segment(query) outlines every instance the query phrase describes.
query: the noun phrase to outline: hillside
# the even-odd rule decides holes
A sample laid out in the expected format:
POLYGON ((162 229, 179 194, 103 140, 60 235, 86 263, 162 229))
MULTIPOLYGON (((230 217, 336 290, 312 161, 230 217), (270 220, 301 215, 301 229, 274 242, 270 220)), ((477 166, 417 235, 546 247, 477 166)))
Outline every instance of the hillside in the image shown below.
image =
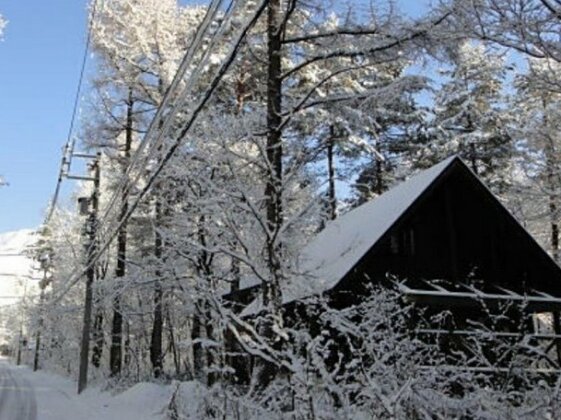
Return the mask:
POLYGON ((23 293, 25 280, 28 280, 32 272, 33 261, 21 254, 34 240, 32 229, 24 229, 17 231, 0 233, 0 305, 13 304, 23 293))

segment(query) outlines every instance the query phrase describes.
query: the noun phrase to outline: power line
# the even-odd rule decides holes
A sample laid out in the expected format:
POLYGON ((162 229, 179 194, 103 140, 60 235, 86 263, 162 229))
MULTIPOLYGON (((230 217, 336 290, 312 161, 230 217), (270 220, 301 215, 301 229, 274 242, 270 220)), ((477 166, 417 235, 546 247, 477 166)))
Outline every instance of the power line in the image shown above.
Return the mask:
POLYGON ((186 100, 187 93, 191 90, 201 71, 207 65, 211 51, 219 36, 222 35, 225 27, 224 22, 231 17, 234 9, 233 5, 238 4, 237 0, 232 0, 226 9, 225 13, 218 22, 218 29, 214 31, 210 40, 206 42, 206 50, 191 73, 179 95, 175 94, 189 66, 193 67, 192 62, 195 55, 202 43, 224 0, 212 0, 203 19, 197 28, 194 39, 190 45, 180 65, 155 114, 150 123, 147 131, 129 163, 125 172, 121 177, 119 185, 115 189, 105 209, 103 216, 99 218, 101 222, 98 227, 99 232, 103 230, 118 232, 114 228, 115 224, 120 223, 119 216, 112 218, 108 221, 110 213, 114 209, 118 198, 123 196, 124 192, 128 192, 131 185, 136 185, 142 175, 144 175, 146 166, 159 151, 167 133, 170 129, 172 120, 186 100), (149 141, 157 129, 159 133, 153 143, 149 141), (169 102, 171 110, 162 117, 169 102), (149 143, 148 150, 143 157, 142 153, 149 143), (137 171, 134 175, 136 163, 139 163, 137 171))
MULTIPOLYGON (((212 0, 204 17, 196 31, 194 40, 190 45, 175 75, 160 104, 154 117, 151 121, 147 131, 135 153, 129 163, 127 168, 106 207, 103 216, 98 220, 102 221, 98 226, 99 232, 105 228, 103 224, 107 225, 106 229, 113 232, 105 248, 100 251, 94 263, 100 258, 102 253, 110 244, 112 239, 124 223, 117 217, 107 223, 108 216, 114 208, 117 198, 121 196, 124 191, 128 192, 131 184, 136 184, 144 172, 143 169, 159 149, 164 137, 163 132, 169 129, 168 121, 173 118, 178 108, 177 104, 173 104, 172 99, 194 57, 224 0, 212 0), (144 157, 141 152, 149 145, 149 141, 156 129, 160 129, 160 133, 144 157), (131 174, 134 170, 136 162, 140 162, 140 166, 136 175, 131 180, 131 174), (171 102, 172 110, 162 118, 166 105, 171 102), (113 228, 115 224, 119 224, 117 228, 113 228)), ((191 74, 199 73, 208 59, 209 52, 215 43, 218 31, 217 30, 211 40, 207 45, 207 49, 201 60, 191 74)), ((180 96, 185 97, 185 91, 189 90, 192 86, 190 76, 180 96)), ((232 0, 224 17, 230 17, 233 9, 232 4, 237 3, 237 0, 232 0)), ((223 28, 224 18, 219 23, 219 27, 223 28)))
MULTIPOLYGON (((129 163, 127 168, 107 205, 104 213, 101 219, 106 220, 110 212, 114 207, 118 198, 121 197, 124 191, 128 191, 127 184, 136 184, 143 172, 144 162, 148 162, 154 155, 162 141, 164 137, 163 132, 169 128, 168 122, 173 116, 177 107, 172 102, 173 96, 193 59, 195 53, 201 45, 205 34, 208 30, 218 11, 224 0, 212 0, 203 19, 198 27, 196 31, 194 40, 190 45, 180 64, 177 71, 158 108, 154 117, 150 123, 148 129, 139 146, 135 151, 133 156, 129 163), (159 128, 160 133, 146 155, 142 158, 142 153, 148 144, 153 134, 159 128), (140 169, 132 181, 130 177, 137 162, 141 162, 140 169), (170 102, 172 110, 162 119, 162 115, 170 102)), ((207 48, 208 53, 215 40, 214 38, 209 44, 207 48)), ((193 73, 200 71, 201 67, 201 61, 193 73)), ((190 88, 190 84, 184 88, 184 91, 190 88)), ((229 11, 233 9, 230 4, 229 11)))
POLYGON ((144 187, 137 196, 126 215, 120 219, 117 227, 107 235, 107 239, 102 246, 100 246, 95 256, 89 264, 69 279, 69 282, 62 292, 52 299, 51 303, 57 303, 74 286, 85 273, 91 265, 95 264, 99 260, 121 228, 128 220, 132 215, 163 169, 171 159, 193 125, 199 114, 213 94, 216 88, 231 65, 235 58, 243 40, 249 31, 255 24, 270 0, 263 0, 252 16, 248 21, 246 25, 242 27, 241 32, 235 40, 225 60, 219 68, 211 82, 198 103, 184 123, 183 128, 173 144, 159 163, 144 187))
MULTIPOLYGON (((122 225, 113 230, 114 225, 119 222, 118 216, 109 222, 106 221, 114 207, 118 197, 122 196, 123 192, 128 192, 131 184, 136 184, 142 175, 144 166, 157 152, 163 139, 161 132, 144 157, 142 153, 156 129, 169 128, 168 121, 176 114, 178 106, 172 104, 172 111, 161 120, 161 124, 155 123, 160 120, 168 103, 172 101, 175 92, 178 88, 185 74, 217 13, 224 0, 212 0, 201 23, 197 28, 194 40, 190 45, 177 71, 158 108, 140 145, 136 150, 111 198, 106 206, 103 216, 99 218, 98 231, 107 230, 116 234, 122 225), (129 178, 137 162, 140 162, 140 168, 133 179, 129 178)), ((199 73, 208 59, 208 53, 215 43, 218 30, 207 45, 207 49, 201 60, 192 73, 199 73)), ((232 4, 238 0, 232 0, 226 11, 225 17, 230 17, 232 10, 232 4)), ((189 89, 192 84, 189 79, 182 93, 189 89)), ((225 18, 219 22, 219 28, 222 29, 225 18)), ((106 248, 97 255, 94 264, 106 248)), ((111 239, 115 236, 110 234, 111 239)))
POLYGON ((221 7, 224 0, 212 0, 203 19, 197 29, 194 40, 190 45, 178 69, 170 86, 166 92, 154 118, 152 119, 148 129, 126 170, 119 185, 115 190, 109 202, 101 219, 110 231, 115 224, 121 221, 117 218, 105 223, 118 198, 122 196, 123 192, 128 191, 131 184, 136 185, 141 176, 145 174, 145 168, 155 154, 161 151, 161 147, 170 129, 174 118, 184 105, 190 92, 200 76, 202 70, 207 66, 213 47, 226 28, 225 22, 229 20, 240 3, 236 0, 232 0, 226 8, 224 13, 218 21, 218 27, 213 32, 212 36, 206 43, 206 48, 194 69, 193 69, 182 90, 179 94, 173 96, 186 72, 189 65, 193 67, 192 63, 194 56, 204 39, 206 33, 221 7), (150 139, 155 131, 159 130, 157 137, 149 147, 148 151, 144 157, 140 155, 143 149, 150 143, 150 139), (134 165, 140 161, 138 172, 132 178, 130 173, 134 172, 134 165), (162 117, 168 100, 170 104, 170 111, 162 117))
POLYGON ((59 198, 61 185, 64 177, 70 169, 72 160, 72 155, 74 150, 75 140, 72 136, 74 129, 81 92, 91 43, 92 29, 98 6, 98 0, 93 0, 92 9, 89 20, 88 28, 84 52, 82 59, 77 88, 76 91, 67 138, 62 155, 60 167, 54 194, 51 203, 45 224, 49 223, 54 213, 59 198))
MULTIPOLYGON (((154 118, 150 122, 149 127, 121 180, 120 184, 115 190, 111 199, 106 207, 104 214, 100 219, 105 226, 99 226, 99 232, 105 229, 109 232, 109 238, 106 249, 110 246, 111 241, 135 210, 130 212, 130 216, 123 221, 119 219, 120 215, 116 215, 110 222, 106 221, 118 197, 129 190, 131 184, 136 185, 142 175, 146 174, 145 167, 155 155, 160 152, 162 145, 172 125, 173 119, 185 104, 189 93, 199 79, 201 72, 208 64, 213 48, 217 41, 223 34, 228 25, 224 24, 232 17, 234 12, 241 2, 235 0, 231 0, 224 13, 220 18, 217 26, 209 40, 205 42, 206 48, 195 67, 192 62, 194 57, 205 37, 206 33, 221 7, 224 0, 212 0, 203 19, 196 32, 194 40, 190 45, 178 69, 170 86, 166 92, 154 118), (189 77, 185 82, 181 91, 176 95, 172 94, 178 87, 189 65, 194 68, 189 77), (156 129, 160 130, 155 141, 151 143, 145 156, 140 156, 140 152, 145 148, 156 129), (136 162, 140 162, 135 178, 130 177, 136 162), (169 100, 171 110, 161 117, 164 112, 165 106, 169 100)), ((142 193, 143 197, 152 184, 153 180, 149 180, 150 186, 142 193)), ((134 206, 138 205, 139 199, 134 206)))
MULTIPOLYGON (((198 49, 223 0, 212 0, 203 20, 197 29, 195 40, 190 46, 177 72, 158 109, 140 146, 136 151, 118 187, 110 200, 102 220, 106 220, 120 192, 126 190, 130 183, 129 175, 136 162, 140 161, 142 153, 154 131, 162 126, 169 126, 167 121, 173 117, 175 112, 167 114, 160 127, 157 123, 162 116, 166 107, 171 100, 191 62, 195 53, 198 49)), ((92 25, 90 24, 78 87, 67 142, 64 147, 60 170, 54 197, 47 220, 50 221, 55 209, 62 181, 68 170, 72 156, 73 142, 71 137, 79 99, 81 86, 86 64, 87 54, 91 38, 91 31, 92 25)), ((159 136, 152 147, 142 161, 148 161, 156 151, 163 136, 159 136)), ((119 222, 119 227, 110 234, 108 244, 109 244, 126 219, 119 222)), ((108 245, 97 253, 93 263, 97 262, 108 245)), ((92 12, 92 23, 95 16, 96 0, 92 12)), ((212 39, 208 46, 207 53, 216 40, 212 39)), ((202 67, 200 62, 195 71, 199 72, 202 67)), ((134 180, 134 184, 138 180, 141 170, 134 180)), ((70 288, 76 282, 71 280, 70 288)), ((228 13, 233 9, 228 6, 228 13)), ((80 279, 82 273, 75 278, 80 279)), ((225 22, 221 20, 220 27, 225 22)), ((205 62, 208 55, 204 55, 205 62)), ((171 107, 175 111, 177 107, 171 107)), ((186 83, 190 87, 191 83, 186 83)), ((132 211, 127 218, 132 214, 132 211)), ((60 297, 64 296, 65 292, 60 297)))

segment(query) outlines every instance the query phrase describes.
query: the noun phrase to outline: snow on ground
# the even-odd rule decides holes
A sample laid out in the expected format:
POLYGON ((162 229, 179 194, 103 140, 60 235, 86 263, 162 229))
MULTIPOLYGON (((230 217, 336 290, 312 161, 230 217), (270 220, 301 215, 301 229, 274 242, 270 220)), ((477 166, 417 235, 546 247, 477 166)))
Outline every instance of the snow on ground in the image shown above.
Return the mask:
MULTIPOLYGON (((172 386, 167 386, 149 383, 140 383, 120 394, 114 396, 107 392, 102 392, 98 387, 90 387, 78 396, 76 390, 76 382, 55 374, 43 371, 33 372, 28 367, 11 365, 12 374, 33 387, 37 405, 37 420, 164 420, 167 407, 172 395, 172 386)), ((2 364, 8 361, 4 358, 2 364)))

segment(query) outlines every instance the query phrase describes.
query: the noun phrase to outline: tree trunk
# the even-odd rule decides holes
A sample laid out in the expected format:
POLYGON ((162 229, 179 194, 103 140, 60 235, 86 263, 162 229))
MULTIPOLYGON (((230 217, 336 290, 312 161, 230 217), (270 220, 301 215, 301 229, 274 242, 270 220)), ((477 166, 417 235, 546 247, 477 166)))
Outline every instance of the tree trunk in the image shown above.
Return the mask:
POLYGON ((167 327, 168 331, 170 349, 172 352, 176 376, 179 377, 181 373, 180 358, 179 352, 177 348, 175 336, 170 311, 168 305, 166 312, 167 327))
POLYGON ((337 216, 337 211, 336 188, 335 181, 334 146, 335 146, 334 129, 333 125, 330 126, 329 138, 327 144, 327 152, 328 174, 328 182, 329 186, 328 189, 329 211, 329 220, 335 220, 337 216))
MULTIPOLYGON (((282 275, 281 259, 282 245, 278 237, 283 222, 282 201, 282 164, 283 148, 281 126, 282 91, 281 38, 281 19, 280 0, 271 0, 268 5, 268 65, 267 88, 267 132, 266 155, 268 165, 267 184, 265 189, 267 233, 266 253, 269 271, 269 278, 263 285, 262 290, 263 304, 268 313, 263 317, 259 330, 261 335, 273 345, 275 336, 274 331, 275 324, 282 325, 281 310, 282 299, 280 286, 282 275)), ((273 379, 275 372, 275 367, 264 361, 260 365, 258 381, 261 386, 265 386, 273 379)))
POLYGON ((470 143, 470 165, 473 172, 477 175, 479 175, 479 173, 477 163, 477 158, 476 147, 474 143, 470 143))
POLYGON ((201 330, 201 310, 202 304, 199 299, 195 306, 195 312, 193 316, 192 326, 191 331, 191 339, 193 343, 192 347, 193 355, 193 377, 203 383, 204 367, 204 355, 203 348, 201 343, 196 341, 202 339, 201 330))
POLYGON ((557 262, 559 262, 559 226, 557 221, 558 215, 558 211, 556 202, 556 198, 553 194, 549 194, 549 206, 550 226, 550 230, 551 238, 550 236, 552 255, 553 259, 557 262))
POLYGON ((39 315, 38 326, 36 333, 35 348, 34 360, 33 371, 37 371, 39 368, 40 351, 41 341, 41 334, 44 323, 44 318, 43 309, 45 296, 45 289, 47 285, 47 271, 45 271, 43 279, 40 283, 39 315))
POLYGON ((384 167, 382 159, 377 157, 376 159, 375 166, 375 187, 373 191, 378 195, 382 195, 385 191, 386 190, 384 178, 384 167))
POLYGON ((282 223, 282 158, 283 152, 282 148, 281 125, 282 120, 281 115, 282 100, 281 61, 280 8, 280 0, 270 0, 268 8, 268 63, 267 96, 267 136, 266 155, 268 163, 268 174, 265 195, 267 203, 267 220, 271 238, 278 232, 282 223))
MULTIPOLYGON (((230 288, 230 293, 236 292, 240 290, 241 275, 240 266, 240 262, 237 258, 233 257, 231 261, 230 272, 231 270, 232 278, 230 288)), ((235 248, 235 244, 233 244, 232 248, 235 248)))
MULTIPOLYGON (((212 255, 206 249, 207 244, 206 229, 206 217, 204 214, 200 216, 198 226, 198 233, 199 243, 201 247, 198 258, 197 267, 198 277, 205 283, 200 287, 195 320, 198 331, 196 329, 194 333, 198 333, 200 338, 204 337, 207 341, 214 340, 214 331, 212 315, 210 307, 208 294, 212 292, 212 283, 211 279, 212 273, 212 255)), ((200 367, 196 369, 199 380, 203 381, 210 387, 215 381, 215 375, 211 371, 216 360, 213 347, 198 346, 193 352, 200 352, 195 357, 199 359, 200 367), (206 382, 205 380, 205 367, 206 369, 206 382)))
POLYGON ((544 113, 543 122, 545 133, 545 139, 544 149, 546 168, 545 167, 547 185, 546 189, 548 197, 548 206, 550 229, 550 244, 553 259, 559 263, 559 234, 558 211, 558 198, 555 192, 559 186, 558 170, 555 163, 555 146, 553 141, 548 132, 549 123, 547 115, 547 101, 543 97, 542 104, 544 113))
MULTIPOLYGON (((214 371, 217 360, 215 353, 215 346, 208 346, 206 350, 207 367, 209 371, 208 370, 207 377, 207 386, 211 386, 215 383, 217 379, 216 375, 214 371)), ((205 301, 205 331, 207 340, 214 340, 215 338, 213 319, 208 301, 205 301)))
POLYGON ((21 360, 23 344, 24 339, 23 336, 23 329, 21 328, 20 327, 18 341, 18 346, 16 356, 16 364, 18 367, 21 363, 21 360))
MULTIPOLYGON (((160 230, 163 226, 163 222, 164 214, 162 208, 162 186, 159 182, 155 188, 155 235, 154 252, 156 259, 156 265, 155 276, 153 321, 150 346, 150 358, 154 377, 157 378, 161 376, 163 365, 163 353, 162 349, 163 335, 163 316, 162 307, 163 293, 161 279, 164 262, 163 254, 164 244, 160 230)), ((163 82, 161 78, 158 83, 160 94, 164 96, 163 82)), ((160 129, 163 123, 160 120, 160 129)), ((161 146, 159 151, 161 154, 161 146)))
MULTIPOLYGON (((471 168, 473 172, 477 175, 479 175, 478 165, 477 158, 477 147, 472 141, 469 145, 469 159, 471 168)), ((467 119, 467 132, 472 133, 476 130, 476 128, 472 118, 471 113, 468 112, 467 119)))
POLYGON ((131 372, 130 366, 132 351, 130 345, 130 322, 128 319, 124 324, 125 333, 124 336, 125 337, 124 342, 124 359, 123 366, 125 367, 125 371, 131 372))
MULTIPOLYGON (((114 297, 110 357, 110 370, 111 376, 116 376, 120 374, 122 365, 122 339, 123 319, 121 311, 121 303, 119 291, 114 297)), ((130 152, 132 144, 133 124, 133 107, 134 103, 132 95, 132 89, 130 89, 127 105, 127 114, 125 130, 125 140, 123 168, 123 174, 125 174, 130 161, 130 152)), ((126 270, 127 229, 127 223, 124 223, 118 233, 117 244, 117 260, 116 275, 117 279, 121 279, 125 276, 126 270)), ((125 187, 123 191, 120 215, 120 220, 124 219, 128 212, 128 191, 125 187)))
MULTIPOLYGON (((103 328, 104 320, 104 314, 102 306, 99 301, 96 306, 96 314, 94 318, 93 328, 92 335, 92 343, 93 341, 92 351, 91 362, 94 367, 99 368, 101 365, 101 360, 103 352, 104 342, 104 332, 103 328)), ((106 277, 106 273, 107 267, 97 273, 97 277, 98 281, 106 277)))
POLYGON ((101 310, 102 309, 98 309, 95 317, 92 337, 93 341, 92 356, 92 365, 98 368, 100 367, 104 341, 103 330, 103 314, 101 310))
MULTIPOLYGON (((156 277, 154 295, 154 302, 153 323, 150 347, 150 356, 154 377, 159 378, 162 372, 162 344, 163 324, 162 303, 163 293, 160 278, 162 273, 159 267, 155 272, 156 277)), ((163 243, 160 231, 158 230, 158 226, 161 222, 162 216, 160 197, 157 197, 155 212, 156 221, 155 242, 155 252, 156 262, 159 266, 163 265, 162 257, 163 251, 163 243)))
POLYGON ((554 156, 553 145, 548 144, 545 149, 546 161, 546 170, 548 198, 549 203, 548 204, 550 227, 550 245, 553 259, 557 262, 559 262, 559 232, 557 196, 556 196, 555 191, 558 187, 555 181, 556 175, 555 177, 554 156))

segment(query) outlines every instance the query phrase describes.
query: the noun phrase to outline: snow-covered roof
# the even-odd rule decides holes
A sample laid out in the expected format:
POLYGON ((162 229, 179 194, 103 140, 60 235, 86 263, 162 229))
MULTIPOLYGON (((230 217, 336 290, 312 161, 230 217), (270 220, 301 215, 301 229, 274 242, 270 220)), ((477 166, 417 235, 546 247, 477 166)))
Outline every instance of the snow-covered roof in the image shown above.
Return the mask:
MULTIPOLYGON (((453 156, 419 173, 373 200, 358 207, 331 222, 303 248, 297 262, 298 275, 289 280, 283 289, 283 304, 332 289, 359 261, 417 199, 455 160, 460 160, 457 156, 453 156)), ((249 315, 259 311, 260 303, 257 299, 244 310, 243 315, 249 315)))

